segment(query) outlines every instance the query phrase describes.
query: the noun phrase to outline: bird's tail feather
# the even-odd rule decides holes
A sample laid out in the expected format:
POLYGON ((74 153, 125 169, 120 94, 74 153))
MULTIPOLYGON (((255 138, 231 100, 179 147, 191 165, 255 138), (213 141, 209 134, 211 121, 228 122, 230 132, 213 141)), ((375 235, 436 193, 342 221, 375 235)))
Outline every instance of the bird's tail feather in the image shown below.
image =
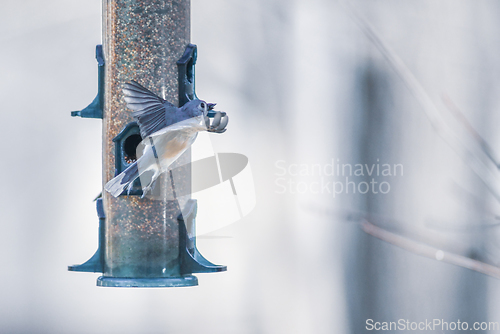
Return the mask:
POLYGON ((131 185, 138 176, 139 178, 139 173, 138 166, 136 161, 121 173, 109 181, 105 186, 105 190, 115 197, 117 197, 123 193, 125 189, 131 185))

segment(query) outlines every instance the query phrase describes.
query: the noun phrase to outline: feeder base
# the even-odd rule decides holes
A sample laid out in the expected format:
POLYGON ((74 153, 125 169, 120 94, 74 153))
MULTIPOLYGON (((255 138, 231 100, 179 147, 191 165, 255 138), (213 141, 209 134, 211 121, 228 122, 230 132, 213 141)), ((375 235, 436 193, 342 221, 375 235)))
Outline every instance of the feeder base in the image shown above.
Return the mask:
POLYGON ((137 287, 141 288, 168 287, 198 286, 198 280, 196 276, 190 275, 185 276, 177 277, 153 278, 124 278, 108 277, 102 276, 97 279, 97 286, 106 287, 137 287))

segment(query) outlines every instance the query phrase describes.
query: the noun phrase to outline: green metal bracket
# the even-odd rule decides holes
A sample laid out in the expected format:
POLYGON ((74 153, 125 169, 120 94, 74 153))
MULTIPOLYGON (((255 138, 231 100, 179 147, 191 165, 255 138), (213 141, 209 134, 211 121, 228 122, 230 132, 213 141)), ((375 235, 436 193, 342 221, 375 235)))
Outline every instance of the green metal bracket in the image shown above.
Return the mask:
POLYGON ((180 241, 179 246, 181 266, 181 274, 185 275, 195 273, 203 273, 227 271, 227 267, 223 265, 215 265, 203 257, 198 250, 196 246, 195 223, 195 219, 197 211, 197 201, 191 199, 186 203, 185 216, 184 218, 182 214, 178 216, 179 228, 179 235, 180 241))
POLYGON ((96 201, 96 205, 97 213, 99 219, 98 248, 94 254, 89 260, 82 264, 78 265, 74 265, 68 266, 68 271, 91 272, 104 272, 104 233, 105 215, 102 200, 102 198, 98 198, 96 201))
POLYGON ((103 118, 104 94, 104 67, 105 63, 102 49, 102 45, 96 45, 96 57, 98 64, 98 91, 97 95, 91 103, 85 108, 79 111, 72 111, 70 115, 74 117, 77 116, 84 118, 103 118))

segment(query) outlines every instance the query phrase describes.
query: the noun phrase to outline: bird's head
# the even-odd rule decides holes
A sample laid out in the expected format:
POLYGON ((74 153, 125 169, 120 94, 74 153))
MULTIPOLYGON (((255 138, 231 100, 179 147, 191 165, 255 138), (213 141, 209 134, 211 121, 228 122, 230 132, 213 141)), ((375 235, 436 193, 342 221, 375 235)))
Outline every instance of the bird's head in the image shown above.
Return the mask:
POLYGON ((207 116, 209 111, 213 109, 214 108, 216 104, 214 103, 208 103, 202 100, 193 100, 186 103, 183 107, 183 109, 187 112, 190 117, 194 117, 202 115, 207 116))

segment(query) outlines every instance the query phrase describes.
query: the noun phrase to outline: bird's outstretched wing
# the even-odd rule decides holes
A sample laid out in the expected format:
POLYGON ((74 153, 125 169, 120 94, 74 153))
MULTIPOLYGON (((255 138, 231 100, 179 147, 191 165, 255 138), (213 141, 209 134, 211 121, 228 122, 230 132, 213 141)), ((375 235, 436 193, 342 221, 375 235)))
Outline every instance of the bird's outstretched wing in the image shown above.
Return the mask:
POLYGON ((151 134, 165 127, 168 124, 166 118, 168 113, 175 114, 176 107, 172 104, 159 97, 135 81, 125 83, 123 90, 125 100, 128 108, 134 111, 132 115, 137 122, 139 126, 142 138, 145 138, 151 134))

